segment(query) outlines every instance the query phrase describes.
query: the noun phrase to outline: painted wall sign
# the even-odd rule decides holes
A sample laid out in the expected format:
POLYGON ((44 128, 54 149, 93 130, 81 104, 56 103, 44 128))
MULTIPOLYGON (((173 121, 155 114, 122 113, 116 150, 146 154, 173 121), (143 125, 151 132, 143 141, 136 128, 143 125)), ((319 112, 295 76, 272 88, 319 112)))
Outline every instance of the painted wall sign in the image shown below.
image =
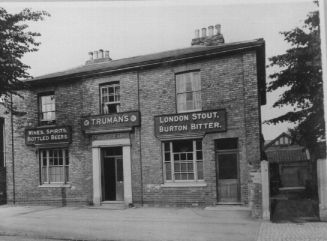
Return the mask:
POLYGON ((65 142, 71 143, 71 135, 72 131, 70 126, 59 126, 57 127, 47 127, 28 129, 25 130, 25 141, 26 145, 48 144, 53 144, 65 142))
POLYGON ((227 130, 226 111, 225 109, 220 109, 218 110, 213 110, 196 112, 175 114, 171 115, 167 115, 155 116, 155 135, 158 137, 165 135, 174 134, 181 133, 179 134, 190 133, 200 133, 219 132, 227 130))
POLYGON ((82 129, 87 132, 106 130, 112 130, 124 128, 129 127, 139 126, 140 124, 140 115, 138 111, 133 111, 129 112, 125 112, 112 114, 102 115, 83 117, 82 120, 82 129))

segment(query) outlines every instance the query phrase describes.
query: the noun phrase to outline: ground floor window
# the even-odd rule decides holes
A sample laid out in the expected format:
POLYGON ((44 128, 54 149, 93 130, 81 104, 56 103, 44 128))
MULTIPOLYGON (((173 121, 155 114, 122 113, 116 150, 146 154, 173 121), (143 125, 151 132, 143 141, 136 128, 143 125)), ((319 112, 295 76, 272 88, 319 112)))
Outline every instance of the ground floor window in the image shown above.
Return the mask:
POLYGON ((163 143, 163 156, 164 164, 165 180, 174 182, 177 181, 192 181, 203 180, 203 165, 202 144, 202 140, 178 140, 176 141, 169 141, 163 143))
POLYGON ((43 149, 41 150, 40 151, 40 163, 41 169, 40 167, 41 175, 41 184, 50 183, 67 183, 69 180, 69 159, 68 150, 66 149, 43 149))

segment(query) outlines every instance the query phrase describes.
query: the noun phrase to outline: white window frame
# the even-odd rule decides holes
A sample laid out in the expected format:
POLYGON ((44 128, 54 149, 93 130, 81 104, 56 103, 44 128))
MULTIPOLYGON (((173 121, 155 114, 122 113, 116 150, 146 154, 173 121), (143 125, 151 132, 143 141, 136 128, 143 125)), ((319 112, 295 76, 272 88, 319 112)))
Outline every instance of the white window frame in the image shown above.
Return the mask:
POLYGON ((39 121, 40 125, 50 125, 55 124, 56 120, 56 105, 55 96, 54 92, 52 93, 42 93, 38 96, 39 100, 39 121), (50 99, 53 98, 53 103, 48 104, 50 103, 45 104, 42 99, 46 97, 50 97, 50 99), (48 119, 42 119, 42 116, 46 113, 52 113, 52 118, 48 119), (51 110, 44 110, 45 106, 49 106, 47 107, 51 110))
POLYGON ((180 179, 176 180, 175 177, 174 162, 175 164, 174 155, 174 154, 178 154, 173 152, 173 142, 176 141, 182 141, 180 140, 176 140, 166 141, 162 142, 162 149, 163 165, 164 179, 165 183, 186 183, 203 182, 204 180, 204 172, 203 151, 203 144, 201 139, 194 139, 190 140, 188 139, 185 141, 192 141, 193 148, 192 152, 193 160, 193 171, 194 179, 190 179, 188 180, 184 179, 180 179), (169 180, 167 178, 166 167, 166 163, 170 163, 171 176, 169 180), (202 178, 198 178, 198 163, 201 163, 202 167, 202 178), (201 151, 202 158, 201 160, 197 160, 197 151, 201 151), (169 153, 168 152, 170 153, 170 160, 168 161, 165 160, 165 153, 169 153), (197 149, 196 144, 197 140, 201 142, 201 149, 197 149), (169 151, 165 150, 165 143, 169 143, 169 151))
POLYGON ((201 78, 199 69, 194 71, 190 71, 186 72, 178 73, 175 74, 175 78, 176 96, 176 105, 177 113, 183 113, 197 111, 201 111, 202 109, 202 101, 201 90, 202 92, 201 83, 201 78), (183 76, 190 75, 190 78, 194 78, 194 73, 197 73, 198 77, 197 81, 199 81, 199 83, 197 83, 198 89, 194 90, 195 86, 193 86, 193 82, 191 81, 192 86, 192 90, 186 90, 185 86, 183 91, 179 90, 178 85, 178 76, 183 76), (179 96, 186 95, 190 93, 192 93, 192 101, 194 108, 190 109, 187 109, 187 102, 186 98, 185 101, 184 105, 185 109, 181 108, 179 104, 179 96), (198 104, 198 108, 196 108, 197 103, 195 98, 194 97, 195 95, 199 95, 197 97, 199 102, 198 104))
MULTIPOLYGON (((40 170, 40 183, 41 185, 50 184, 65 184, 69 183, 69 153, 67 148, 61 148, 59 149, 41 149, 39 150, 40 170), (62 173, 64 181, 56 182, 50 180, 49 176, 50 172, 50 167, 62 167, 63 170, 62 173), (62 153, 63 160, 62 165, 50 165, 49 160, 50 162, 49 152, 52 151, 61 151, 62 153), (45 152, 46 158, 46 164, 44 167, 43 163, 43 156, 45 152), (46 169, 46 179, 48 180, 43 180, 44 175, 43 174, 44 168, 46 169), (66 173, 68 169, 68 174, 66 174, 66 173), (68 160, 68 165, 67 163, 68 160)), ((59 164, 59 159, 58 162, 59 164)))
POLYGON ((100 109, 101 114, 113 114, 111 113, 110 113, 108 108, 106 109, 105 110, 105 106, 110 105, 116 105, 117 107, 117 113, 120 112, 120 83, 117 81, 109 83, 108 83, 101 85, 100 86, 100 105, 101 111, 100 109), (113 94, 110 96, 113 96, 115 100, 111 101, 109 99, 109 88, 113 88, 113 94), (103 89, 107 89, 107 95, 105 96, 103 94, 103 89), (103 102, 104 97, 105 97, 109 100, 105 102, 103 102), (119 89, 118 93, 116 92, 117 90, 117 86, 119 89))

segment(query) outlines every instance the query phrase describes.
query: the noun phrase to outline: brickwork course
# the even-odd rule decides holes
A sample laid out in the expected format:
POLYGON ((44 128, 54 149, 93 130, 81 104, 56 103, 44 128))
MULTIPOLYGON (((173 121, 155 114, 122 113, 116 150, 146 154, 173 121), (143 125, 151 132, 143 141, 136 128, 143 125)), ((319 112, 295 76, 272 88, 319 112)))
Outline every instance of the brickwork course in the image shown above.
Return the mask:
POLYGON ((27 112, 25 116, 13 116, 14 134, 14 162, 11 154, 10 118, 6 122, 7 140, 6 149, 7 203, 32 204, 79 205, 93 205, 92 142, 99 140, 129 139, 131 144, 131 173, 132 197, 134 205, 168 206, 205 206, 217 204, 217 177, 215 141, 222 138, 238 138, 238 147, 240 195, 240 204, 251 207, 253 217, 261 217, 261 184, 252 179, 251 173, 260 174, 260 144, 261 126, 260 105, 265 103, 264 41, 260 39, 251 41, 219 45, 211 47, 201 46, 119 60, 86 65, 75 69, 43 76, 30 81, 32 89, 21 92, 25 99, 17 97, 13 101, 19 111, 27 112), (200 70, 202 110, 226 109, 227 117, 227 131, 207 134, 202 138, 203 155, 204 186, 183 186, 173 187, 164 185, 164 176, 162 150, 162 141, 154 135, 154 116, 176 114, 176 99, 175 74, 194 70, 200 70), (25 129, 39 127, 38 114, 38 95, 50 91, 55 93, 56 119, 56 126, 72 126, 72 141, 69 145, 69 187, 50 187, 40 185, 40 172, 39 149, 25 144, 25 129), (141 125, 128 132, 105 133, 93 135, 86 135, 81 128, 81 117, 100 115, 100 106, 99 85, 119 80, 120 88, 120 112, 139 111, 141 115, 141 125))

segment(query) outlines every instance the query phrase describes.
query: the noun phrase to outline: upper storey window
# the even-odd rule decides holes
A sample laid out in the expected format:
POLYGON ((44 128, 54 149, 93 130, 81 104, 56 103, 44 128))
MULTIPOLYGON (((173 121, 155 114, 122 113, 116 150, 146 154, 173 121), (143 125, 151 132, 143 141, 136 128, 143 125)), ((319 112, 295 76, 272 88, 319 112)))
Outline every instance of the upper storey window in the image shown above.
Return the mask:
POLYGON ((188 72, 184 73, 176 74, 176 84, 177 106, 177 111, 178 113, 182 112, 195 111, 201 110, 202 106, 201 105, 201 85, 200 72, 198 71, 191 71, 193 72, 188 72))
POLYGON ((107 114, 118 113, 120 110, 120 87, 119 82, 114 82, 100 86, 100 90, 101 112, 103 114, 107 114))
POLYGON ((54 93, 46 93, 48 94, 43 94, 39 96, 39 120, 41 125, 45 125, 54 124, 56 119, 55 110, 55 97, 54 93))

